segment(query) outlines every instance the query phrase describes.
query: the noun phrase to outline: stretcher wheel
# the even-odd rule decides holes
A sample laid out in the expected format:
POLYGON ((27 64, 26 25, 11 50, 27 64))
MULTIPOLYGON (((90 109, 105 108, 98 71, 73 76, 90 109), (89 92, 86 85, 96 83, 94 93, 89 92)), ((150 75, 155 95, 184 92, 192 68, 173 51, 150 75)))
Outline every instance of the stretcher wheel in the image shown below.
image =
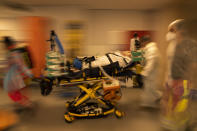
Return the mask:
POLYGON ((119 119, 123 117, 124 116, 124 112, 118 111, 120 110, 115 110, 115 112, 114 112, 116 117, 119 119))
POLYGON ((72 116, 67 113, 65 113, 64 118, 65 118, 65 122, 70 123, 72 123, 74 120, 74 116, 72 116))
POLYGON ((67 108, 70 106, 70 102, 66 102, 65 105, 66 109, 67 108))

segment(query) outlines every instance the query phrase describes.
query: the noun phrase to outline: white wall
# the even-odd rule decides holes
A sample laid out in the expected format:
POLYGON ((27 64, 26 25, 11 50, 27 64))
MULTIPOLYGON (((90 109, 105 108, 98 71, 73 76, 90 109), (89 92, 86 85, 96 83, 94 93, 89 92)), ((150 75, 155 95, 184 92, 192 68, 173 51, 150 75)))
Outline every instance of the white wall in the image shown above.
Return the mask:
MULTIPOLYGON (((19 33, 23 30, 22 26, 19 26, 20 21, 16 18, 22 16, 40 16, 49 17, 53 23, 50 29, 55 29, 59 36, 62 42, 64 40, 64 25, 66 21, 71 20, 82 20, 85 24, 85 40, 83 45, 83 49, 84 55, 89 55, 102 54, 108 52, 117 48, 111 41, 111 36, 110 32, 123 32, 127 30, 154 30, 154 22, 153 15, 151 12, 132 10, 88 10, 83 7, 79 6, 63 6, 53 7, 47 6, 49 7, 34 7, 34 12, 18 12, 14 11, 6 10, 0 14, 0 21, 5 21, 0 23, 0 30, 6 27, 12 30, 17 30, 19 33), (14 20, 9 19, 6 23, 4 16, 13 18, 14 20)), ((66 46, 66 43, 63 45, 66 46)), ((19 34, 18 37, 19 39, 19 34)))
MULTIPOLYGON (((15 18, 16 20, 12 22, 16 22, 17 20, 17 18, 22 16, 41 16, 46 17, 50 19, 51 19, 52 23, 51 29, 55 29, 56 31, 60 36, 61 39, 63 36, 63 30, 65 22, 65 21, 70 20, 83 20, 87 19, 85 16, 86 14, 82 8, 77 6, 58 6, 50 7, 52 6, 48 6, 44 7, 34 7, 32 12, 26 12, 16 11, 5 9, 1 9, 2 11, 0 14, 0 21, 4 21, 5 17, 8 18, 15 18)), ((14 25, 18 27, 14 27, 13 29, 18 28, 18 30, 22 30, 23 28, 20 24, 16 25, 16 24, 14 25)), ((4 23, 1 23, 0 27, 4 26, 6 25, 5 21, 4 23)), ((20 23, 20 20, 18 19, 19 22, 16 23, 20 23)), ((9 24, 12 23, 10 20, 9 24)), ((11 26, 10 28, 12 28, 11 26)))
POLYGON ((16 18, 1 18, 0 21, 0 36, 8 35, 12 35, 14 38, 18 38, 19 36, 20 31, 19 33, 18 31, 20 30, 19 23, 16 18))
POLYGON ((154 30, 154 28, 150 22, 150 18, 152 17, 152 13, 150 12, 131 10, 90 10, 88 14, 89 14, 88 29, 88 37, 89 37, 87 42, 86 49, 87 49, 89 54, 91 54, 95 53, 100 54, 116 49, 116 45, 112 44, 110 40, 110 33, 114 31, 119 31, 138 30, 154 30))
MULTIPOLYGON (((1 10, 0 17, 0 30, 17 30, 18 32, 14 34, 20 34, 23 29, 19 26, 19 22, 17 18, 19 16, 42 16, 49 17, 52 21, 51 29, 55 29, 60 37, 61 41, 65 40, 64 39, 64 25, 67 20, 82 20, 85 24, 86 29, 85 32, 85 40, 83 46, 83 55, 100 55, 113 50, 117 48, 115 44, 111 43, 111 36, 110 32, 123 32, 127 30, 154 30, 158 31, 157 37, 157 41, 163 57, 164 58, 167 45, 165 41, 165 34, 167 31, 167 26, 169 22, 177 18, 173 14, 174 10, 169 10, 167 9, 163 11, 153 12, 144 11, 128 10, 88 10, 84 7, 68 6, 63 6, 59 7, 36 7, 33 12, 27 13, 21 12, 17 12, 6 10, 1 10)), ((165 70, 165 62, 164 62, 163 75, 165 70)), ((63 44, 66 46, 66 43, 63 44)), ((18 39, 20 36, 18 35, 18 39)))
MULTIPOLYGON (((13 36, 13 38, 17 39, 15 38, 21 39, 21 37, 20 33, 21 33, 18 24, 19 26, 19 24, 16 18, 9 18, 5 17, 0 19, 0 41, 2 40, 1 38, 4 36, 13 36)), ((5 47, 2 42, 1 44, 0 42, 0 59, 4 58, 5 57, 6 49, 5 51, 5 47)))

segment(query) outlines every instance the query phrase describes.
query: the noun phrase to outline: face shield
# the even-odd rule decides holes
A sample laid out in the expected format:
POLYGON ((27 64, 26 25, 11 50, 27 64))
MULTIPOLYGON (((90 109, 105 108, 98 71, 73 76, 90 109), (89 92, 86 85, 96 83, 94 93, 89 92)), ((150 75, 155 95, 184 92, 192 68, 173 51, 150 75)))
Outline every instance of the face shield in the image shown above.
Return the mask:
POLYGON ((171 42, 177 40, 178 37, 180 33, 181 29, 182 27, 183 29, 184 21, 183 19, 179 19, 177 20, 176 20, 169 24, 168 29, 168 33, 166 35, 166 40, 167 42, 171 42))
POLYGON ((168 42, 172 42, 170 41, 176 40, 176 33, 172 32, 168 32, 166 35, 166 41, 168 42))

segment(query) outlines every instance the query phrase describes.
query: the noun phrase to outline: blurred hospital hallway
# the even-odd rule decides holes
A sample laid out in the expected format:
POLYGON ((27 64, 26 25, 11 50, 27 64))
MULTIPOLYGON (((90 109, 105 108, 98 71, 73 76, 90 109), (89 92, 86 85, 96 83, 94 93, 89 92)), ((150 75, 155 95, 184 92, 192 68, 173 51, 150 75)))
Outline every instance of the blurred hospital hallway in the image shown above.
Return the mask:
MULTIPOLYGON (((125 116, 121 119, 117 119, 113 114, 105 118, 91 119, 78 119, 74 121, 70 124, 66 123, 63 116, 66 109, 65 104, 66 101, 73 98, 73 95, 76 95, 79 90, 78 88, 69 89, 63 88, 59 89, 55 88, 52 94, 48 96, 40 96, 40 89, 36 87, 32 87, 32 92, 33 100, 38 104, 35 115, 28 112, 20 112, 20 122, 15 126, 9 129, 8 131, 102 131, 130 131, 128 130, 135 131, 163 131, 160 129, 159 114, 159 110, 155 110, 141 109, 139 105, 140 102, 139 97, 143 89, 125 88, 122 89, 122 99, 118 102, 118 107, 120 110, 125 112, 125 116), (72 97, 63 97, 59 94, 63 92, 68 95, 68 89, 72 97)), ((17 107, 11 102, 5 93, 1 90, 0 98, 1 100, 0 109, 6 109, 12 110, 17 107)), ((191 112, 194 121, 197 117, 192 112, 195 112, 197 108, 197 104, 192 104, 191 112)), ((193 131, 197 131, 197 128, 193 131)))

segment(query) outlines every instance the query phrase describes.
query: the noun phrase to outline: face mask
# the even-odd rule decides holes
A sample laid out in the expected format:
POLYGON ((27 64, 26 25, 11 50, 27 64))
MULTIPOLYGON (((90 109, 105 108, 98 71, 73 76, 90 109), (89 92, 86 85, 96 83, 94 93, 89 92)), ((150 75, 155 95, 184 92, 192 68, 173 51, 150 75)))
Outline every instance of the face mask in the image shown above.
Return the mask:
POLYGON ((176 34, 171 32, 168 32, 166 35, 166 41, 169 42, 176 39, 176 34))

